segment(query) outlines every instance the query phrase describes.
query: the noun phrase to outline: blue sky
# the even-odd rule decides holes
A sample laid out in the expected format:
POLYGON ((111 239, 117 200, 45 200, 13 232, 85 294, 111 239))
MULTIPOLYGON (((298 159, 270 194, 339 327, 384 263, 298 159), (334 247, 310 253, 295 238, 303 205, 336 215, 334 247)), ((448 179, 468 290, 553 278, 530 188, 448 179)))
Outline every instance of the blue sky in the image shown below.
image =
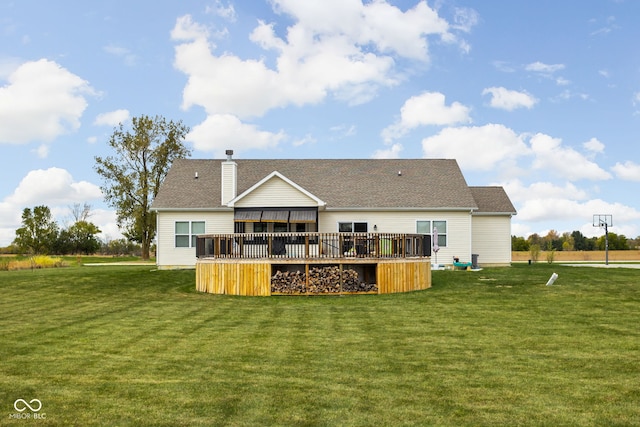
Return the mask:
POLYGON ((195 158, 222 158, 225 149, 234 148, 236 158, 456 158, 470 185, 503 185, 519 212, 512 221, 513 235, 579 230, 588 237, 604 233, 591 225, 593 214, 613 214, 614 227, 609 230, 632 238, 640 235, 640 149, 640 53, 638 49, 640 2, 633 0, 500 1, 456 0, 423 1, 299 0, 232 1, 222 0, 167 2, 108 0, 98 2, 70 1, 0 0, 0 247, 13 241, 23 208, 46 204, 62 226, 70 222, 72 205, 90 203, 94 221, 107 239, 119 238, 114 212, 101 200, 100 179, 93 169, 95 156, 109 156, 108 139, 117 124, 143 114, 181 121, 192 129, 186 140, 195 158))

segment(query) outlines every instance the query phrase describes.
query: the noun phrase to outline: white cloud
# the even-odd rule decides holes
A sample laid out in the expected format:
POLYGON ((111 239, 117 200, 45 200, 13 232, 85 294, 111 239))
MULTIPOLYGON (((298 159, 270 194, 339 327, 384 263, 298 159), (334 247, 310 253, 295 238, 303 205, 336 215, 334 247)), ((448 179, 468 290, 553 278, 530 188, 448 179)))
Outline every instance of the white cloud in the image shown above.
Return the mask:
POLYGON ((214 14, 223 18, 231 22, 236 22, 236 13, 233 4, 229 3, 225 4, 220 0, 215 0, 214 5, 212 6, 208 6, 205 8, 205 12, 214 14))
MULTIPOLYGON (((514 180, 501 184, 513 202, 518 203, 533 200, 562 199, 564 198, 574 200, 585 200, 590 196, 587 192, 578 188, 572 183, 565 183, 563 187, 549 181, 543 182, 535 182, 529 185, 525 185, 519 180, 514 180)), ((520 213, 517 215, 520 217, 520 213)))
POLYGON ((594 153, 603 153, 604 151, 605 145, 596 138, 591 138, 590 140, 584 143, 583 144, 586 150, 587 150, 594 153))
POLYGON ((49 153, 49 146, 46 144, 41 144, 40 146, 35 149, 32 149, 31 152, 34 152, 37 156, 39 158, 47 158, 49 153))
POLYGON ((490 107, 512 111, 518 108, 526 108, 531 109, 538 101, 536 98, 524 91, 522 92, 510 90, 503 87, 491 87, 483 90, 482 95, 490 94, 492 95, 490 103, 490 107))
POLYGON ((384 1, 375 1, 368 3, 357 1, 329 0, 310 0, 303 2, 296 0, 273 0, 272 4, 277 12, 289 15, 298 21, 290 30, 298 28, 307 32, 313 37, 321 38, 336 36, 344 36, 349 40, 349 44, 361 47, 373 44, 379 53, 394 53, 402 57, 423 60, 429 60, 427 36, 435 35, 446 41, 455 42, 456 38, 450 31, 450 27, 446 20, 439 17, 436 10, 430 8, 425 1, 418 2, 412 9, 404 11, 384 1))
MULTIPOLYGON (((539 222, 543 221, 550 222, 574 219, 584 211, 583 203, 574 200, 563 198, 557 198, 549 197, 547 198, 542 198, 525 200, 518 208, 518 220, 534 222, 539 222)), ((583 215, 588 219, 588 214, 583 215)))
POLYGON ((467 33, 471 31, 472 28, 478 24, 479 20, 479 14, 475 10, 468 8, 464 8, 456 7, 452 27, 460 30, 467 33))
POLYGON ((546 64, 538 61, 538 62, 531 63, 525 66, 525 70, 536 73, 540 76, 549 79, 555 80, 555 83, 559 86, 565 86, 570 84, 571 82, 567 79, 561 76, 554 76, 557 72, 565 69, 565 64, 546 64))
MULTIPOLYGON (((429 63, 429 38, 435 38, 445 43, 457 44, 466 49, 466 42, 458 39, 454 32, 467 31, 475 24, 473 12, 461 10, 457 15, 457 23, 454 29, 422 0, 411 9, 403 10, 384 1, 371 2, 332 0, 310 0, 303 2, 292 0, 271 0, 271 6, 276 13, 289 16, 292 23, 285 29, 276 29, 274 23, 259 21, 249 36, 251 41, 264 50, 264 55, 252 58, 242 58, 230 53, 213 53, 216 47, 211 41, 212 35, 207 27, 194 21, 189 14, 178 18, 170 36, 176 42, 174 66, 188 77, 183 93, 182 109, 202 106, 208 115, 232 115, 241 120, 259 117, 275 108, 314 105, 331 98, 349 105, 355 105, 367 102, 376 96, 381 87, 394 87, 404 78, 396 71, 396 59, 404 59, 429 63)), ((225 10, 220 2, 216 2, 216 10, 225 10)))
MULTIPOLYGON (((274 70, 267 67, 263 59, 242 59, 236 56, 226 54, 215 56, 211 54, 210 46, 203 33, 176 47, 176 67, 189 76, 183 95, 183 108, 187 109, 195 105, 203 106, 208 114, 233 114, 242 118, 261 116, 271 109, 293 105, 299 106, 319 103, 331 93, 336 97, 347 101, 362 102, 374 96, 379 85, 391 86, 398 82, 389 74, 394 62, 391 58, 362 52, 343 37, 335 36, 316 41, 301 28, 295 28, 290 31, 288 42, 278 60, 278 69, 274 70)), ((271 39, 278 40, 274 34, 267 35, 271 28, 262 23, 252 34, 252 40, 272 48, 277 46, 271 39)), ((199 30, 188 20, 181 20, 177 26, 190 23, 191 27, 173 32, 182 34, 193 34, 199 30)))
POLYGON ((94 125, 105 125, 114 127, 120 124, 125 122, 129 119, 130 115, 129 111, 125 109, 120 109, 113 111, 99 114, 94 121, 94 125))
POLYGON ((566 198, 544 198, 526 200, 518 209, 518 221, 544 222, 565 221, 574 221, 578 218, 584 218, 585 222, 587 221, 591 222, 593 214, 605 212, 614 215, 614 219, 620 224, 633 222, 640 219, 640 211, 629 206, 618 203, 612 203, 599 199, 592 199, 583 201, 579 201, 566 198))
MULTIPOLYGON (((30 171, 20 182, 13 193, 0 202, 0 246, 9 245, 15 237, 15 230, 21 226, 21 214, 24 209, 42 205, 48 206, 60 224, 61 217, 56 214, 61 213, 66 213, 69 206, 75 203, 89 203, 95 200, 102 200, 103 196, 99 186, 85 181, 75 181, 72 176, 67 170, 53 167, 45 170, 41 169, 30 171)), ((93 222, 100 227, 101 223, 93 222)))
POLYGON ((86 81, 51 61, 43 59, 24 63, 14 70, 8 78, 9 84, 0 88, 0 142, 19 144, 35 141, 50 142, 61 135, 75 131, 80 127, 80 118, 87 106, 86 95, 95 95, 94 91, 86 81))
POLYGON ((487 171, 495 169, 498 165, 528 154, 529 151, 522 137, 510 129, 500 124, 488 124, 483 126, 451 128, 445 128, 436 135, 423 139, 422 144, 424 156, 432 158, 455 158, 464 171, 487 171))
POLYGON ((295 147, 303 146, 304 145, 315 144, 318 140, 310 134, 306 134, 304 137, 297 139, 292 142, 292 145, 295 147))
POLYGON ((552 102, 558 102, 567 101, 573 98, 577 98, 583 100, 587 100, 591 97, 589 95, 585 93, 575 92, 568 90, 564 90, 559 94, 551 99, 552 102))
POLYGON ((531 63, 525 66, 525 70, 539 73, 544 74, 552 74, 565 68, 565 64, 547 64, 537 61, 538 62, 531 63))
POLYGON ((5 57, 0 57, 0 80, 7 80, 9 77, 24 61, 19 58, 15 57, 5 57))
POLYGON ((492 62, 492 65, 499 71, 507 73, 512 73, 516 71, 516 67, 515 67, 510 63, 506 61, 505 61, 496 60, 492 62))
POLYGON ((119 46, 112 44, 103 47, 103 50, 111 55, 121 58, 123 60, 124 64, 130 67, 136 65, 137 60, 137 56, 127 48, 119 46))
POLYGON ((21 215, 22 211, 26 206, 22 207, 15 206, 14 204, 4 201, 0 202, 0 247, 6 246, 12 241, 15 236, 15 230, 21 225, 21 215))
POLYGON ((426 92, 420 95, 414 96, 408 99, 401 108, 400 113, 400 120, 384 129, 381 134, 385 142, 389 143, 393 140, 401 137, 416 127, 430 125, 450 125, 458 123, 467 123, 471 121, 469 114, 469 108, 458 102, 454 102, 449 106, 445 106, 445 96, 437 92, 426 92))
MULTIPOLYGON (((176 19, 176 24, 170 33, 172 40, 189 42, 194 41, 206 41, 209 36, 209 32, 206 26, 193 21, 191 15, 185 15, 176 19)), ((207 44, 207 50, 209 47, 207 44)))
POLYGON ((547 182, 543 183, 536 183, 526 186, 517 181, 505 184, 505 189, 516 206, 518 213, 512 224, 512 234, 519 236, 527 236, 535 232, 530 229, 533 223, 543 224, 548 227, 546 231, 536 230, 538 234, 545 235, 551 227, 560 232, 570 232, 576 230, 575 224, 583 220, 583 226, 579 227, 579 231, 587 237, 602 235, 602 231, 592 225, 593 214, 606 212, 614 216, 616 227, 613 231, 631 237, 637 236, 640 231, 636 224, 640 217, 640 211, 632 207, 616 202, 612 203, 599 199, 591 199, 586 192, 579 190, 569 183, 562 187, 547 182), (527 223, 525 226, 520 221, 527 223))
POLYGON ((614 165, 612 169, 618 178, 625 180, 632 181, 640 181, 640 165, 632 161, 627 161, 623 163, 619 162, 614 165))
POLYGON ((600 24, 599 21, 593 20, 589 22, 596 23, 603 26, 595 30, 590 33, 591 36, 603 35, 607 35, 613 31, 622 28, 615 23, 616 19, 615 16, 609 16, 605 19, 603 24, 600 24))
POLYGON ((331 139, 341 139, 353 136, 357 134, 357 126, 354 124, 339 124, 341 125, 332 126, 329 130, 336 136, 331 139))
POLYGON ((23 178, 14 192, 4 200, 6 202, 21 208, 42 204, 61 204, 79 202, 85 202, 102 198, 102 193, 99 187, 86 181, 75 182, 72 176, 67 170, 59 168, 53 167, 45 170, 41 169, 31 171, 23 178))
POLYGON ((117 224, 117 216, 115 211, 100 209, 92 209, 89 221, 95 224, 102 232, 97 236, 104 241, 109 241, 122 238, 124 238, 117 224))
POLYGON ((382 149, 376 150, 371 158, 380 159, 400 158, 400 154, 404 148, 402 144, 398 143, 394 143, 389 149, 382 149))
POLYGON ((563 147, 561 139, 551 137, 544 134, 539 133, 531 137, 530 142, 531 148, 535 156, 535 159, 532 165, 534 169, 542 169, 554 175, 573 181, 582 179, 597 180, 604 180, 612 178, 610 174, 589 159, 573 149, 569 147, 563 147))
POLYGON ((235 116, 227 114, 218 114, 208 116, 205 121, 198 125, 194 126, 190 133, 186 136, 185 140, 193 143, 195 149, 210 152, 214 152, 216 155, 221 154, 231 146, 240 150, 257 149, 268 149, 277 146, 279 142, 285 138, 284 132, 274 133, 259 130, 255 125, 243 123, 235 116))

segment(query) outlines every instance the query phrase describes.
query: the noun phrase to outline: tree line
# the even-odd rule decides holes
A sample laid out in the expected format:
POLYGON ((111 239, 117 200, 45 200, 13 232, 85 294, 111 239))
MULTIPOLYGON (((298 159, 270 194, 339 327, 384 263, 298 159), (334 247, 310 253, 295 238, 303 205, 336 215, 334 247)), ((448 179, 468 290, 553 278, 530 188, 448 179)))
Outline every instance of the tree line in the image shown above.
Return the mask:
MULTIPOLYGON (((567 232, 560 234, 554 230, 550 230, 547 235, 541 236, 535 233, 526 238, 517 236, 512 236, 512 251, 529 251, 533 248, 537 248, 541 250, 569 251, 584 251, 605 250, 605 236, 593 237, 589 238, 585 236, 579 231, 567 232)), ((608 232, 608 250, 630 250, 638 248, 640 244, 640 236, 633 239, 628 239, 625 235, 608 232)))
POLYGON ((10 246, 5 248, 0 248, 0 253, 39 255, 53 254, 58 255, 80 254, 89 255, 98 253, 108 255, 141 255, 141 245, 137 244, 126 239, 119 239, 104 241, 97 237, 102 232, 96 225, 89 221, 91 214, 91 207, 87 204, 75 204, 71 209, 73 219, 70 225, 62 227, 53 219, 50 208, 44 205, 24 209, 22 215, 22 226, 17 229, 15 238, 10 246))

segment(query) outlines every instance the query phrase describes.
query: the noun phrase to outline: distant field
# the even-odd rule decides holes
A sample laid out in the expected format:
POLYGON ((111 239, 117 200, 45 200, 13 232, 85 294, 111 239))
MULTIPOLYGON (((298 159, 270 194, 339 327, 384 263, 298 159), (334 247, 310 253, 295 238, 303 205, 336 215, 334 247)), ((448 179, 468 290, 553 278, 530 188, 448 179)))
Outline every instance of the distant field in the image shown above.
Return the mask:
POLYGON ((478 271, 434 271, 432 289, 405 294, 332 297, 233 297, 196 293, 194 271, 156 271, 154 266, 75 266, 43 270, 0 271, 0 425, 210 426, 215 425, 385 426, 422 425, 455 426, 500 426, 637 425, 640 418, 640 333, 638 326, 640 299, 640 270, 565 267, 544 262, 478 271), (19 399, 41 401, 40 411, 27 410, 19 399), (560 276, 553 286, 544 286, 553 271, 560 276))
MULTIPOLYGON (((554 262, 575 261, 582 261, 605 262, 605 251, 556 251, 554 254, 554 262)), ((609 251, 609 262, 640 261, 640 250, 616 251, 609 251)), ((531 257, 529 252, 512 252, 512 261, 517 262, 528 261, 531 257)), ((537 262, 547 262, 547 251, 541 251, 537 262)))

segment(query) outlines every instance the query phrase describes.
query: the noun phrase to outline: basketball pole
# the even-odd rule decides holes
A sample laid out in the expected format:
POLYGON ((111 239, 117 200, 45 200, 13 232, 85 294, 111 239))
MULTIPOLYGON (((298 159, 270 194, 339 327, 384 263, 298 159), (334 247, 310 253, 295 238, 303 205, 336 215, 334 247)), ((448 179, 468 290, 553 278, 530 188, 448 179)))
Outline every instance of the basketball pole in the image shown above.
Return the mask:
POLYGON ((606 221, 604 221, 605 235, 605 265, 608 265, 609 263, 608 251, 609 249, 608 238, 608 225, 606 221))
POLYGON ((604 215, 605 214, 593 214, 593 226, 596 227, 596 226, 600 228, 604 227, 605 233, 605 265, 609 266, 609 253, 608 255, 609 248, 608 231, 608 227, 613 226, 612 215, 608 214, 604 215))

